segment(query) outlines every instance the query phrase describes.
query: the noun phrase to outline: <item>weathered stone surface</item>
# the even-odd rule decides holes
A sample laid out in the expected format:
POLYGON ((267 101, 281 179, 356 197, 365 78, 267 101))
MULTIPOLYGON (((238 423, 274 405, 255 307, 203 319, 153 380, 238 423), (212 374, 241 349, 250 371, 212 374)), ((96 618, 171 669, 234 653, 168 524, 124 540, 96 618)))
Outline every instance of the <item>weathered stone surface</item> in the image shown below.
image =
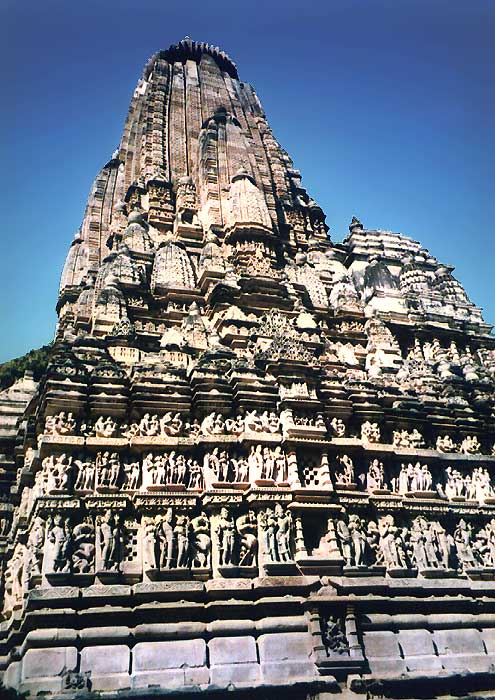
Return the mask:
POLYGON ((258 644, 260 659, 262 663, 272 661, 281 661, 298 659, 306 661, 310 657, 311 651, 311 645, 310 640, 306 634, 294 633, 279 633, 275 634, 263 634, 258 637, 258 644))
POLYGON ((206 643, 200 639, 194 640, 180 640, 157 642, 141 642, 135 645, 133 649, 133 669, 138 672, 143 671, 151 671, 169 669, 180 669, 184 667, 198 667, 206 665, 206 643))
POLYGON ((421 671, 428 672, 442 670, 442 664, 436 653, 433 642, 433 635, 427 630, 416 629, 414 630, 401 630, 398 637, 399 644, 405 659, 407 670, 412 672, 421 671))
POLYGON ((130 648, 124 645, 112 644, 114 645, 101 645, 90 647, 85 647, 81 652, 81 661, 80 665, 81 671, 91 671, 92 675, 96 675, 122 673, 127 673, 129 669, 130 657, 130 648))
POLYGON ((211 639, 208 643, 209 661, 211 666, 215 666, 225 664, 234 664, 257 663, 257 654, 256 643, 253 637, 247 636, 241 637, 224 637, 211 639))
POLYGON ((24 656, 22 663, 22 679, 27 680, 48 677, 60 676, 66 670, 75 670, 77 663, 77 649, 74 647, 64 647, 55 649, 29 649, 24 656))

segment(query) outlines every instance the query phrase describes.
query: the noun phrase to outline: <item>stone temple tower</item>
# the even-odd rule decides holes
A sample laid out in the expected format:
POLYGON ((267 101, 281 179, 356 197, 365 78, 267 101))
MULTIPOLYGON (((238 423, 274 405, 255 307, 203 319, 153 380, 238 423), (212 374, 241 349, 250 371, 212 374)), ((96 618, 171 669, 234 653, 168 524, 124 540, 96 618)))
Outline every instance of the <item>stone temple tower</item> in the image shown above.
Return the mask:
POLYGON ((90 193, 84 219, 69 250, 60 285, 57 330, 47 371, 38 384, 28 376, 0 395, 0 540, 1 578, 0 669, 4 685, 33 696, 94 698, 174 696, 285 698, 412 698, 495 691, 495 337, 451 271, 417 242, 394 232, 368 229, 355 217, 343 243, 332 242, 324 213, 302 186, 300 173, 274 137, 253 87, 239 80, 235 64, 221 49, 187 39, 151 57, 135 89, 119 148, 98 175, 90 193))

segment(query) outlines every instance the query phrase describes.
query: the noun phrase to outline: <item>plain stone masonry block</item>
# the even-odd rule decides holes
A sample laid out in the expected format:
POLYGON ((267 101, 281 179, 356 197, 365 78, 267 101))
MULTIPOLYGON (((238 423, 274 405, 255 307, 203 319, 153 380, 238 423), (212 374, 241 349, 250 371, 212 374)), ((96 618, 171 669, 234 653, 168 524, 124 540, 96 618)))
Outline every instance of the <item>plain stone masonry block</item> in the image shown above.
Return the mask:
POLYGON ((300 678, 313 678, 316 674, 316 668, 310 657, 312 652, 311 641, 306 633, 279 633, 262 635, 257 639, 263 679, 270 682, 285 682, 291 679, 300 678))
POLYGON ((434 631, 434 638, 442 664, 445 670, 452 672, 481 672, 489 670, 492 662, 491 657, 487 656, 480 631, 476 629, 464 629, 441 630, 434 631))
POLYGON ((440 660, 437 655, 433 642, 433 637, 431 633, 424 629, 412 629, 408 630, 401 630, 399 633, 399 643, 403 653, 408 671, 414 672, 421 671, 442 671, 442 665, 440 660))
POLYGON ((83 649, 81 653, 81 671, 91 671, 91 686, 93 691, 109 691, 127 689, 131 687, 131 678, 128 672, 129 668, 130 650, 126 647, 119 644, 114 647, 106 646, 92 647, 83 649))
POLYGON ((185 667, 198 667, 206 665, 206 644, 204 640, 200 639, 193 640, 145 642, 137 643, 133 650, 133 659, 132 670, 137 672, 142 671, 150 671, 170 669, 181 669, 185 667))
POLYGON ((260 680, 260 667, 257 661, 257 649, 254 637, 248 636, 242 637, 221 637, 212 639, 208 644, 209 653, 211 682, 216 685, 225 687, 232 684, 238 687, 247 685, 260 680))
POLYGON ((130 649, 124 645, 103 645, 84 648, 81 652, 81 671, 91 671, 92 675, 123 673, 128 673, 130 661, 130 649))
POLYGON ((402 673, 406 671, 406 664, 404 660, 401 656, 398 640, 398 635, 390 631, 370 631, 363 634, 365 655, 369 664, 371 673, 386 675, 393 675, 402 673))
POLYGON ((24 656, 22 663, 22 678, 25 680, 59 676, 66 670, 74 670, 77 665, 77 651, 76 647, 61 647, 63 648, 41 649, 29 649, 24 656))
POLYGON ((311 653, 312 649, 310 639, 306 633, 279 633, 273 634, 259 635, 258 644, 261 662, 267 662, 282 661, 300 659, 307 661, 311 653))
POLYGON ((245 637, 221 637, 212 639, 208 643, 210 666, 225 664, 230 664, 257 663, 257 654, 256 643, 253 637, 247 636, 245 637))
POLYGON ((21 681, 22 666, 20 661, 10 663, 6 670, 3 678, 3 682, 6 687, 18 687, 21 681))
POLYGON ((484 643, 488 654, 495 654, 495 628, 484 628, 481 632, 484 643))
POLYGON ((210 676, 212 684, 226 687, 230 685, 234 685, 238 687, 249 685, 260 680, 261 672, 260 665, 256 663, 249 663, 247 664, 229 664, 215 666, 210 669, 210 676))
POLYGON ((132 685, 136 688, 152 685, 161 685, 167 688, 179 688, 185 686, 194 686, 209 683, 210 676, 209 670, 206 666, 206 642, 201 639, 173 640, 137 643, 132 652, 132 685))
POLYGON ((132 675, 132 688, 139 688, 157 685, 169 689, 182 688, 186 686, 196 686, 210 683, 210 673, 207 667, 187 668, 182 669, 172 669, 160 671, 140 672, 132 675))
POLYGON ((480 632, 475 629, 464 629, 441 630, 434 631, 434 638, 439 654, 443 655, 464 654, 484 654, 485 650, 480 632))

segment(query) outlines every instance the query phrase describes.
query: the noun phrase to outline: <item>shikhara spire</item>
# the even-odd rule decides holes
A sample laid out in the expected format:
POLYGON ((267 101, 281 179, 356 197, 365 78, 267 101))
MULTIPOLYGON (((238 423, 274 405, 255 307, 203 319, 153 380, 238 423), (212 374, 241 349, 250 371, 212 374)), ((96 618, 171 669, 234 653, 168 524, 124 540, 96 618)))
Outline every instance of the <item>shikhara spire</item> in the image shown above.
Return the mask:
POLYGON ((200 693, 212 698, 227 690, 236 697, 322 698, 337 691, 360 700, 371 693, 403 698, 451 693, 493 689, 492 581, 495 577, 495 337, 451 271, 414 240, 390 231, 368 230, 354 215, 342 244, 331 240, 324 212, 301 185, 301 175, 273 135, 253 87, 239 81, 236 65, 222 49, 187 38, 150 58, 133 95, 120 146, 95 180, 81 227, 70 246, 60 285, 57 330, 49 365, 39 383, 28 376, 0 394, 2 620, 0 666, 4 684, 31 694, 118 697, 200 693))

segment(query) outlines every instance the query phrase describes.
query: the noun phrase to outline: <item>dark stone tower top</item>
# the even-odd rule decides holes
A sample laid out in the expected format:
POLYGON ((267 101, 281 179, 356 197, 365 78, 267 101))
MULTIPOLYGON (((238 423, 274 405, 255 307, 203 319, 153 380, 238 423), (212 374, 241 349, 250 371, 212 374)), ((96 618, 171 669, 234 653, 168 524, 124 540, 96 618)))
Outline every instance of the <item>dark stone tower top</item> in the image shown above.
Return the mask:
POLYGON ((204 54, 210 56, 214 59, 221 71, 226 73, 236 80, 238 77, 236 64, 232 60, 224 51, 219 48, 204 42, 197 42, 186 36, 184 39, 177 44, 171 46, 166 50, 159 51, 158 57, 163 59, 170 63, 174 63, 181 60, 184 64, 187 60, 194 59, 198 64, 204 54))

